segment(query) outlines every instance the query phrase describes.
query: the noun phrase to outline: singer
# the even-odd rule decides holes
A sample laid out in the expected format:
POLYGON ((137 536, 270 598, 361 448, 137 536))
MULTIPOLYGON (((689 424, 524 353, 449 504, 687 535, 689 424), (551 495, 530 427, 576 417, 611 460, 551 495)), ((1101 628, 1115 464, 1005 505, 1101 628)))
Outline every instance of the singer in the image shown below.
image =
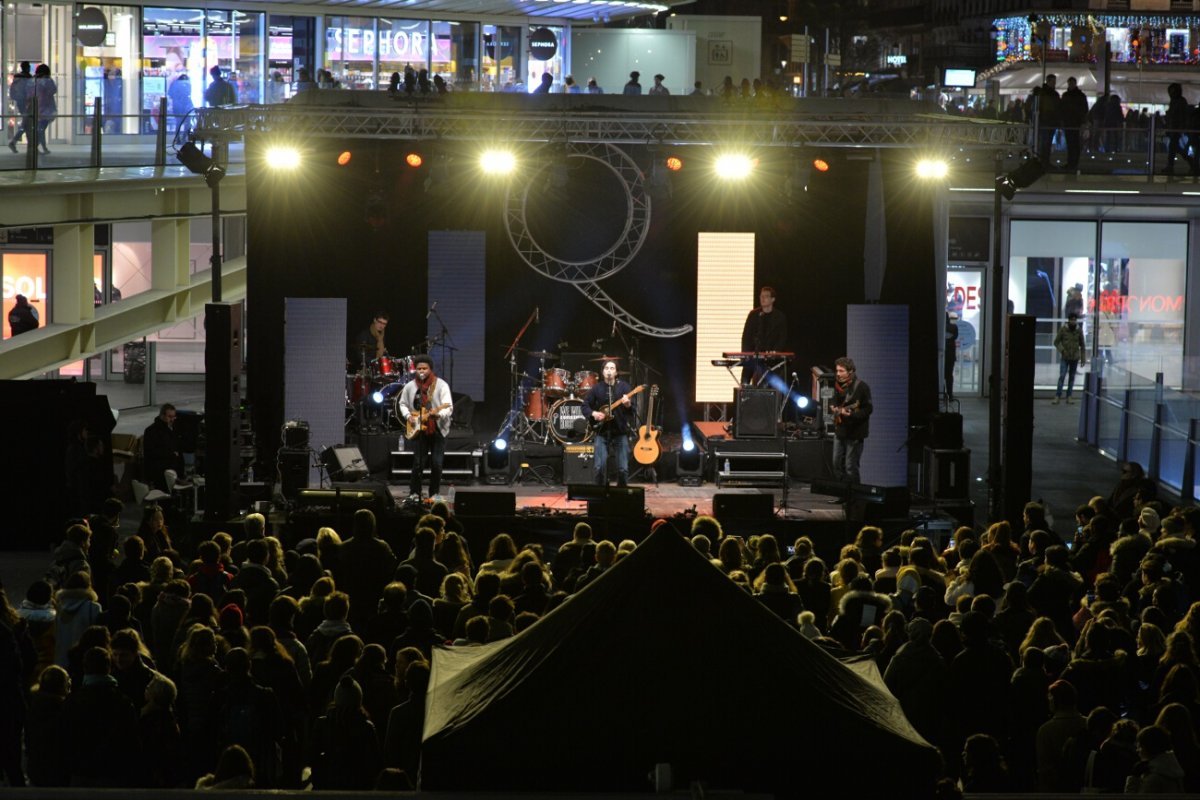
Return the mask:
MULTIPOLYGON (((788 337, 787 319, 783 312, 775 307, 776 297, 775 290, 770 286, 762 286, 759 295, 760 305, 749 313, 744 326, 741 345, 742 351, 755 353, 785 351, 788 337)), ((742 374, 742 384, 757 383, 766 369, 762 362, 756 360, 744 367, 742 374)))
POLYGON ((584 400, 597 431, 593 462, 594 480, 597 485, 607 485, 607 470, 609 458, 614 459, 616 463, 618 487, 626 487, 629 473, 628 461, 630 449, 629 434, 636 429, 636 421, 629 396, 631 388, 627 382, 618 378, 618 370, 615 361, 607 361, 603 368, 603 379, 590 388, 584 400))
POLYGON ((431 356, 421 354, 414 357, 416 378, 405 385, 401 392, 398 406, 401 415, 416 433, 408 442, 414 454, 410 484, 410 500, 420 500, 423 473, 426 462, 430 462, 429 494, 436 501, 440 500, 440 483, 445 451, 445 438, 450 430, 453 411, 451 390, 446 381, 434 375, 431 356))

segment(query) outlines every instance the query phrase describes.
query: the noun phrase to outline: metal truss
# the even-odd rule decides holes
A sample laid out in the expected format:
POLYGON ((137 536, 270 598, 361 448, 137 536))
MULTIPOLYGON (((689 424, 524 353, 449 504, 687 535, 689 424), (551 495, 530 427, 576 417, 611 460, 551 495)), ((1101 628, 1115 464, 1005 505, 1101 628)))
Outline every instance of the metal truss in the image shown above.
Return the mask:
POLYGON ((619 108, 608 112, 567 108, 559 110, 508 108, 503 110, 457 109, 416 102, 377 109, 292 104, 198 109, 197 138, 223 141, 236 140, 251 132, 274 132, 297 138, 320 137, 409 140, 543 142, 687 145, 747 145, 763 147, 948 148, 979 149, 1022 148, 1028 140, 1026 125, 933 114, 886 115, 854 112, 855 103, 847 102, 848 113, 830 114, 828 102, 821 105, 822 113, 806 113, 801 105, 799 110, 713 113, 633 114, 619 108))
POLYGON ((598 307, 619 323, 641 334, 657 338, 673 338, 689 334, 694 330, 693 326, 685 325, 674 328, 665 328, 649 325, 640 321, 626 311, 610 297, 595 282, 582 282, 573 284, 580 292, 598 307))
POLYGON ((510 187, 506 204, 505 223, 511 244, 524 261, 533 269, 551 279, 564 282, 597 281, 609 277, 627 266, 640 250, 649 231, 650 200, 645 191, 643 174, 636 162, 616 146, 596 143, 569 144, 561 152, 555 147, 547 148, 552 151, 541 170, 534 170, 525 180, 510 187), (564 165, 569 158, 588 158, 606 166, 621 183, 626 195, 625 223, 621 234, 609 249, 595 258, 584 261, 567 261, 556 258, 545 252, 530 233, 526 219, 530 193, 548 171, 564 165))

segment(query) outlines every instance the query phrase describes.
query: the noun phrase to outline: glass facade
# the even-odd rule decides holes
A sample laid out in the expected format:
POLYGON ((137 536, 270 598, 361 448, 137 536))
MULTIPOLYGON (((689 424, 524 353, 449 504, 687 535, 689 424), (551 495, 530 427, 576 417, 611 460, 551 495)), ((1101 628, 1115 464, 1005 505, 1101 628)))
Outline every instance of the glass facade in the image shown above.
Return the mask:
POLYGON ((1112 61, 1117 63, 1184 64, 1200 63, 1200 49, 1196 45, 1200 37, 1200 22, 1194 15, 1164 14, 1049 14, 1035 27, 1026 16, 995 18, 992 26, 996 61, 1039 61, 1044 57, 1047 62, 1073 62, 1096 63, 1102 41, 1108 41, 1112 61))
POLYGON ((532 92, 540 86, 543 73, 549 73, 554 77, 554 83, 550 92, 559 92, 563 90, 564 86, 563 82, 566 76, 565 65, 568 61, 567 48, 567 40, 564 27, 546 26, 547 30, 554 34, 558 44, 554 56, 546 60, 535 60, 527 50, 527 61, 525 87, 525 91, 532 92))
POLYGON ((138 132, 138 87, 140 40, 138 33, 139 8, 131 6, 96 6, 106 18, 108 29, 104 44, 94 47, 76 46, 76 78, 83 116, 77 120, 75 127, 77 133, 91 135, 94 110, 98 99, 102 107, 102 126, 105 134, 129 134, 138 132))
POLYGON ((481 91, 511 91, 515 87, 519 73, 519 61, 521 34, 521 28, 516 26, 482 25, 482 50, 481 54, 482 70, 479 87, 481 91))

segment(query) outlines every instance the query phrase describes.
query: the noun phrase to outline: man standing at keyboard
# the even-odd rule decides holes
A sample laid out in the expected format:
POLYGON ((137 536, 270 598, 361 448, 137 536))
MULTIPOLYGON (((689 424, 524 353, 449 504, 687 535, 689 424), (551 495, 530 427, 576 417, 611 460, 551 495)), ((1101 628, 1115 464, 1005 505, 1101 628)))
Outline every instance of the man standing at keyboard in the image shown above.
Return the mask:
MULTIPOLYGON (((788 334, 787 320, 783 312, 775 307, 776 296, 775 291, 771 286, 762 286, 759 295, 760 305, 750 312, 744 326, 741 345, 743 351, 757 353, 785 351, 788 334)), ((767 370, 767 365, 760 359, 748 359, 742 373, 742 384, 757 384, 761 382, 767 370)), ((786 363, 779 368, 786 374, 786 363)))

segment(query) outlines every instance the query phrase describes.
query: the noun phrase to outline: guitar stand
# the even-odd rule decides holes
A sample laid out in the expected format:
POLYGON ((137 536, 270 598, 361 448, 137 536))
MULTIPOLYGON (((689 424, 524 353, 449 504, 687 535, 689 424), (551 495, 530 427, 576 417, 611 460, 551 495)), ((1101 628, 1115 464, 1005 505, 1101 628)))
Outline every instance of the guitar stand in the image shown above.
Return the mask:
POLYGON ((527 462, 521 462, 517 471, 510 480, 508 485, 512 485, 519 482, 523 483, 524 479, 528 476, 532 476, 545 486, 549 488, 554 488, 555 484, 545 475, 545 471, 549 471, 551 476, 553 476, 553 469, 548 465, 542 465, 532 466, 527 462))
POLYGON ((650 465, 640 465, 628 475, 628 482, 632 483, 635 478, 642 477, 647 474, 654 484, 655 488, 658 488, 659 484, 656 467, 655 463, 650 465))

